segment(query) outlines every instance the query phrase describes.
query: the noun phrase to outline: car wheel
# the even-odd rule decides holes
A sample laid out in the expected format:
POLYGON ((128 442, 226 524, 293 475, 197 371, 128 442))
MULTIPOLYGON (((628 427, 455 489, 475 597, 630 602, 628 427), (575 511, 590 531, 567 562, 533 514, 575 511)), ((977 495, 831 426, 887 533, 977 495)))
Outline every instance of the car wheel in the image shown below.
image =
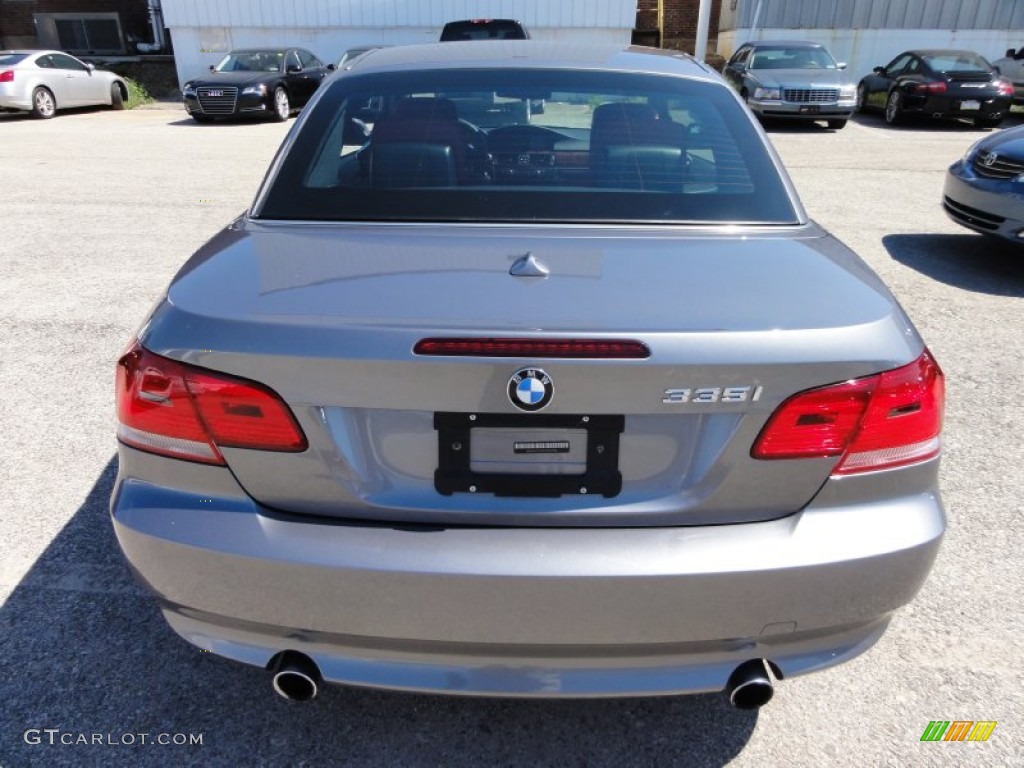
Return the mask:
POLYGON ((828 128, 836 130, 840 130, 844 128, 848 122, 847 119, 829 119, 827 122, 828 128))
POLYGON ((44 87, 39 86, 33 91, 31 115, 35 118, 42 119, 48 119, 54 117, 56 109, 54 96, 51 91, 44 87))
POLYGON ((122 110, 125 108, 124 101, 124 96, 118 83, 111 83, 111 106, 113 110, 122 110))
POLYGON ((195 122, 203 124, 213 123, 213 118, 205 114, 197 113, 191 113, 190 115, 195 122))
POLYGON ((899 90, 894 90, 889 93, 886 104, 885 111, 885 119, 888 124, 895 125, 901 122, 902 118, 901 96, 899 90))
POLYGON ((973 121, 975 127, 984 129, 995 128, 1002 122, 1002 118, 975 117, 973 121))
POLYGON ((275 89, 273 96, 274 112, 274 119, 280 122, 287 121, 291 111, 289 98, 286 91, 283 87, 279 86, 275 89))
POLYGON ((856 93, 856 112, 861 113, 865 112, 867 108, 867 97, 865 85, 862 83, 858 85, 856 93))

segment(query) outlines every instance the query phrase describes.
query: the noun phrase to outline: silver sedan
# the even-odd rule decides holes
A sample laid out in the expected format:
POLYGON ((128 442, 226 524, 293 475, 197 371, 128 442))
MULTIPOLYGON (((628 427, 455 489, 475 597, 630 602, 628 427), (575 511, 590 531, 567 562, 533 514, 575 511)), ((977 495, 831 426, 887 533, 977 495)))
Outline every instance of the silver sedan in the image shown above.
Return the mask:
POLYGON ((733 85, 750 108, 760 119, 825 120, 831 129, 843 129, 856 107, 855 87, 846 74, 844 63, 837 63, 825 47, 817 43, 798 41, 759 41, 745 44, 738 49, 723 68, 723 76, 733 85))
POLYGON ((942 371, 898 303, 864 261, 807 217, 778 158, 749 111, 717 74, 673 52, 527 41, 468 42, 388 48, 357 59, 318 91, 289 134, 251 208, 194 254, 172 281, 117 366, 119 474, 111 501, 114 528, 125 554, 177 633, 201 649, 268 670, 276 692, 292 699, 311 699, 323 682, 468 695, 562 697, 650 695, 725 690, 736 707, 757 707, 771 698, 774 680, 822 669, 867 651, 928 575, 946 525, 937 483, 944 395, 942 371), (532 98, 546 100, 541 116, 524 109, 532 98))
POLYGON ((92 65, 63 52, 50 50, 13 50, 0 52, 0 111, 28 111, 33 117, 45 119, 52 118, 58 109, 102 105, 122 110, 129 94, 125 81, 114 73, 98 70, 92 65))

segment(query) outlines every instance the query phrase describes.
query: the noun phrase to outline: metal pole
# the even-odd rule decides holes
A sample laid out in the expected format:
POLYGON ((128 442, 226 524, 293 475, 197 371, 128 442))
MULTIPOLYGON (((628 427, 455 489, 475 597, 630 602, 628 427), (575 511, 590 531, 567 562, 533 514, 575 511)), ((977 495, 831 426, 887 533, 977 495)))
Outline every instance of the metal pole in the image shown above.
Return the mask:
POLYGON ((695 58, 700 61, 704 61, 706 57, 708 39, 712 0, 700 0, 695 46, 695 58))
POLYGON ((664 0, 657 0, 657 17, 658 39, 657 47, 664 48, 664 0))
POLYGON ((757 0, 751 25, 751 37, 756 39, 756 32, 762 9, 762 0, 757 0))

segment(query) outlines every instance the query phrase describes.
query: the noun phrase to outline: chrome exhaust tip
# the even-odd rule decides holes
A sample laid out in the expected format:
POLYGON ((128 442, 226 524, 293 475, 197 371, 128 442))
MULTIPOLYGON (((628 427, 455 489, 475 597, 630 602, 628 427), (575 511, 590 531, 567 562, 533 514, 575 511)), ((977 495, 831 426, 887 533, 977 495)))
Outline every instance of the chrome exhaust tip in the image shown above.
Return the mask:
POLYGON ((771 700, 773 693, 773 685, 766 661, 762 659, 752 659, 738 666, 729 678, 726 688, 726 692, 730 703, 738 709, 747 710, 756 710, 771 700))
POLYGON ((310 701, 316 696, 323 683, 319 669, 314 661, 305 655, 294 651, 287 651, 279 655, 277 662, 273 666, 273 690, 284 698, 293 701, 310 701))

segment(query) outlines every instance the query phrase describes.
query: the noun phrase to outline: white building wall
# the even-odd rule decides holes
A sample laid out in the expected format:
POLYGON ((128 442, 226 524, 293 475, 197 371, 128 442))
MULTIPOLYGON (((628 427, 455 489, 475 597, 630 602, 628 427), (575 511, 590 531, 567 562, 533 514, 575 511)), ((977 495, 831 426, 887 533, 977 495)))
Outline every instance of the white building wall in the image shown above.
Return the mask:
POLYGON ((1006 50, 1024 44, 1024 32, 1018 29, 991 30, 909 29, 868 29, 760 28, 756 30, 740 29, 719 32, 717 51, 727 58, 742 44, 751 40, 806 40, 820 43, 827 46, 837 60, 847 62, 851 78, 856 81, 870 72, 876 66, 888 64, 896 55, 907 50, 927 48, 963 49, 978 52, 991 61, 1003 56, 1006 50))
POLYGON ((326 62, 336 62, 348 48, 370 45, 396 45, 437 41, 445 21, 472 18, 512 18, 521 21, 534 39, 570 39, 574 41, 629 43, 635 20, 636 0, 163 0, 164 20, 172 35, 179 83, 206 71, 231 48, 294 46, 307 48, 326 62))

